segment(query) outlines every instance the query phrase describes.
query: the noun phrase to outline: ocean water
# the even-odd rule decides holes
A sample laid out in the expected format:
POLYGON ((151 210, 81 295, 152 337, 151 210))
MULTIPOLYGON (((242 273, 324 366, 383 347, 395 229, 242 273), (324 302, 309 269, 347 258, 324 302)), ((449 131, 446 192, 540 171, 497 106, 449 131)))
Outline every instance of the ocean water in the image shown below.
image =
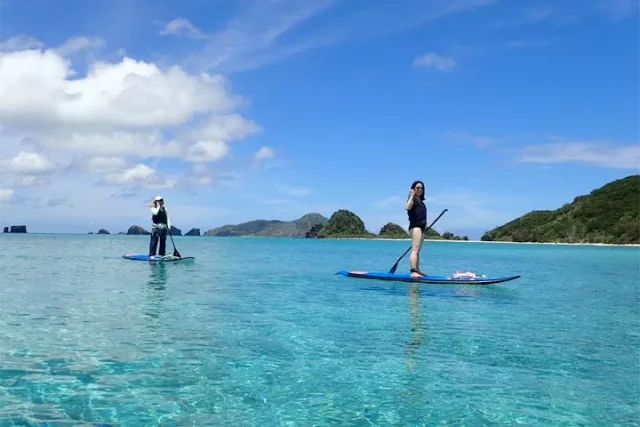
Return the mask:
MULTIPOLYGON (((640 426, 640 248, 426 242, 422 253, 422 271, 445 275, 459 269, 494 275, 522 274, 519 280, 493 286, 419 285, 352 279, 334 275, 340 269, 387 271, 408 246, 406 241, 336 241, 293 239, 176 237, 174 242, 182 254, 196 256, 195 263, 157 265, 120 259, 121 254, 146 251, 148 240, 143 236, 0 235, 0 426, 156 426, 514 426, 640 426)), ((397 271, 408 271, 407 257, 397 271)))

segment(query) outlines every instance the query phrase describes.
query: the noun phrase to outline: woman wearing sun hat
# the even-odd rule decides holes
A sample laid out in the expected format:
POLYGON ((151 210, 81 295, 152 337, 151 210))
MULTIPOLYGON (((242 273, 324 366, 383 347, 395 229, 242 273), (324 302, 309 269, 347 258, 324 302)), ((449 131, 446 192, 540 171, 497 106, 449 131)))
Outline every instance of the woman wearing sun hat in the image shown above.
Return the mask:
POLYGON ((148 204, 151 209, 152 217, 152 229, 150 239, 149 256, 153 256, 156 255, 156 249, 159 245, 158 252, 158 256, 165 256, 166 252, 166 240, 167 232, 170 228, 170 220, 168 212, 164 204, 163 196, 157 196, 148 204))

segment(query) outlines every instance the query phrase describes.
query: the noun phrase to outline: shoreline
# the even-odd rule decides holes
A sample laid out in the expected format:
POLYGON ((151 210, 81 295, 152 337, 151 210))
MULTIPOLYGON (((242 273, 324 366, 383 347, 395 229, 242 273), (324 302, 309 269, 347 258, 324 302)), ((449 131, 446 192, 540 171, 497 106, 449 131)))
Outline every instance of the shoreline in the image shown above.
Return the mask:
MULTIPOLYGON (((493 244, 503 244, 526 245, 549 245, 584 246, 607 247, 640 247, 640 244, 619 244, 597 243, 577 243, 555 242, 523 242, 501 241, 464 240, 431 239, 425 239, 424 242, 436 242, 459 243, 470 243, 493 244)), ((362 237, 356 237, 352 238, 325 238, 320 240, 365 240, 388 241, 405 241, 410 242, 411 238, 378 238, 374 237, 370 238, 362 237)))
MULTIPOLYGON (((526 245, 580 246, 603 247, 640 247, 640 244, 620 244, 598 243, 578 243, 556 242, 523 242, 501 241, 463 240, 431 239, 425 239, 424 242, 464 243, 499 244, 526 245)), ((217 238, 292 238, 304 240, 324 240, 328 241, 333 240, 388 241, 401 241, 410 242, 411 238, 360 237, 327 237, 318 239, 314 238, 295 237, 285 236, 205 236, 207 235, 194 236, 178 235, 173 238, 187 237, 200 238, 212 237, 217 238)), ((53 236, 57 235, 92 236, 91 234, 77 233, 0 233, 0 235, 44 235, 53 236)), ((104 234, 101 236, 112 236, 116 237, 129 236, 141 236, 148 237, 148 235, 119 233, 117 234, 104 234)), ((94 233, 93 236, 98 235, 94 233)))

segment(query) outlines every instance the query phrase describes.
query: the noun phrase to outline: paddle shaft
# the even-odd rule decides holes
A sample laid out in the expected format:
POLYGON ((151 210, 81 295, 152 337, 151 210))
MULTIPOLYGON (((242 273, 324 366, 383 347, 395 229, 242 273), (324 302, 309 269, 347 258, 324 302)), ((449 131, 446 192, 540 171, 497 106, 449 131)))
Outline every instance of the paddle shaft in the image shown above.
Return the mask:
MULTIPOLYGON (((393 274, 397 270, 399 263, 406 254, 412 249, 413 245, 408 248, 396 262, 389 271, 389 273, 393 274)), ((424 231, 425 236, 426 236, 426 232, 432 228, 435 223, 439 220, 442 215, 448 211, 448 209, 444 209, 441 213, 424 231)))
POLYGON ((174 250, 173 254, 175 255, 173 256, 181 257, 180 253, 177 250, 175 246, 175 244, 172 236, 170 227, 168 227, 168 233, 170 237, 174 250))

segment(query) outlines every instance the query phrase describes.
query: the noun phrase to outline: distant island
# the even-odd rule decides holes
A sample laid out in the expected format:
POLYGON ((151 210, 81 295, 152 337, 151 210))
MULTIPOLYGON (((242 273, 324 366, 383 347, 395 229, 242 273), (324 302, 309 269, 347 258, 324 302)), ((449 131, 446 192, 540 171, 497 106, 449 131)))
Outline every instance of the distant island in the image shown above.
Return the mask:
MULTIPOLYGON (((126 232, 120 232, 116 234, 121 235, 151 235, 150 231, 148 231, 144 228, 140 226, 136 225, 132 225, 126 232)), ((186 236, 200 236, 200 228, 193 228, 184 235, 186 236)), ((174 226, 171 226, 171 234, 174 236, 182 236, 182 231, 178 228, 174 226)), ((112 233, 105 229, 100 229, 97 233, 91 232, 93 231, 87 233, 91 235, 94 234, 103 234, 107 235, 112 233)))
POLYGON ((3 229, 3 233, 27 233, 27 229, 26 225, 16 225, 14 226, 8 226, 10 227, 5 226, 3 229))
POLYGON ((316 213, 309 213, 296 220, 291 221, 271 220, 260 219, 246 222, 234 225, 228 224, 221 227, 208 230, 203 234, 206 236, 231 237, 236 236, 252 236, 275 237, 304 237, 311 231, 313 227, 320 228, 326 225, 329 220, 320 214, 316 213))
MULTIPOLYGON (((312 238, 319 239, 369 238, 386 239, 410 239, 408 232, 399 225, 390 222, 384 225, 377 234, 368 231, 360 217, 348 210, 341 209, 333 213, 331 217, 327 218, 317 213, 309 213, 296 220, 290 221, 258 219, 234 225, 228 224, 221 227, 208 230, 204 235, 218 237, 238 237, 247 236, 312 238)), ((427 239, 435 239, 468 240, 467 236, 460 237, 448 232, 441 234, 432 229, 427 232, 427 239)))
POLYGON ((633 175, 609 183, 593 191, 589 194, 576 197, 573 201, 555 210, 538 210, 530 212, 503 225, 488 231, 481 237, 481 241, 515 242, 563 243, 640 244, 640 175, 633 175))

